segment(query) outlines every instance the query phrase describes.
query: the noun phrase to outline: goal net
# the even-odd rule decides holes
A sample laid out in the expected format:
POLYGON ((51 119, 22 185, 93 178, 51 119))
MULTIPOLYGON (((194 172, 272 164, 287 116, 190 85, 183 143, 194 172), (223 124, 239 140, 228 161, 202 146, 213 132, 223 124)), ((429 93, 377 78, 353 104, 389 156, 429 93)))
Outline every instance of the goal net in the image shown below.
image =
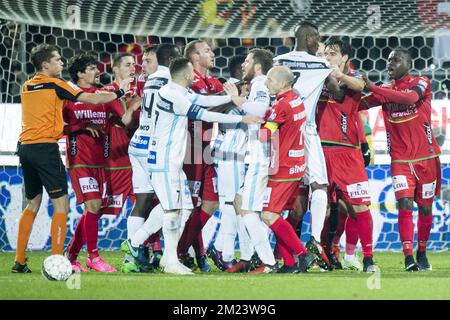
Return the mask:
MULTIPOLYGON (((41 43, 55 44, 59 47, 65 62, 76 53, 83 51, 96 53, 101 62, 102 84, 112 81, 111 58, 115 52, 132 52, 141 63, 143 47, 155 43, 174 43, 182 48, 187 42, 205 36, 215 52, 215 67, 211 70, 213 75, 226 80, 229 76, 228 65, 232 57, 245 54, 254 46, 268 48, 276 55, 290 51, 293 47, 293 28, 299 21, 308 20, 318 25, 322 36, 341 35, 350 41, 354 50, 352 62, 356 68, 365 72, 373 82, 380 83, 387 80, 386 64, 389 51, 401 45, 411 51, 413 59, 412 74, 429 76, 432 85, 433 129, 442 147, 442 192, 433 205, 434 221, 429 248, 435 250, 447 250, 450 243, 450 209, 450 165, 447 157, 450 153, 450 142, 447 136, 450 78, 450 3, 435 0, 399 1, 315 1, 310 0, 272 1, 232 1, 227 0, 183 1, 31 1, 18 0, 0 2, 0 247, 0 251, 15 249, 19 217, 24 205, 21 170, 14 153, 20 128, 20 87, 35 71, 29 59, 32 48, 41 43)), ((371 208, 374 220, 374 249, 400 249, 395 201, 390 178, 384 123, 379 109, 373 109, 369 116, 376 163, 368 168, 373 204, 371 208)), ((126 236, 126 219, 133 205, 128 201, 120 216, 104 216, 100 222, 100 249, 117 249, 126 236)), ((49 230, 53 212, 47 195, 45 195, 42 208, 37 217, 30 241, 30 249, 48 250, 50 245, 49 230)), ((81 216, 84 208, 75 205, 75 195, 69 182, 69 198, 71 210, 69 215, 67 242, 71 238, 77 221, 81 216)), ((309 224, 304 223, 303 241, 309 238, 309 224)), ((61 141, 60 149, 63 156, 66 146, 61 141)), ((63 78, 69 79, 66 69, 63 78)), ((413 215, 417 219, 417 208, 413 215)))

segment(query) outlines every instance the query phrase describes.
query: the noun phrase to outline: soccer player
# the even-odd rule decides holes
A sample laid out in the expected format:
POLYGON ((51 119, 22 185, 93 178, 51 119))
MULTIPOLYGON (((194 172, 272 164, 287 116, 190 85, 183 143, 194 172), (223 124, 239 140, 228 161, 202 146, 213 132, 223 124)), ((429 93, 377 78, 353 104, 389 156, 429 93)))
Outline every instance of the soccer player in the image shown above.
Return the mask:
POLYGON ((366 79, 366 88, 373 92, 361 100, 361 109, 382 105, 383 114, 386 127, 389 151, 391 158, 391 168, 392 182, 399 210, 398 220, 400 237, 403 247, 406 271, 429 270, 433 269, 426 256, 426 248, 433 222, 432 207, 434 196, 440 193, 441 183, 440 150, 431 128, 431 95, 430 80, 426 77, 420 77, 409 74, 411 66, 411 56, 408 50, 399 48, 392 51, 388 58, 388 74, 392 81, 388 85, 376 86, 366 79), (413 256, 414 227, 412 213, 414 200, 417 204, 419 209, 418 222, 418 247, 416 255, 417 264, 413 256))
MULTIPOLYGON (((274 233, 279 244, 284 261, 284 267, 280 272, 306 272, 311 265, 315 263, 317 258, 315 254, 307 251, 302 244, 291 224, 281 217, 281 211, 294 208, 299 188, 299 183, 303 176, 306 168, 304 153, 304 141, 306 114, 302 98, 292 88, 295 78, 293 73, 287 66, 275 66, 268 72, 266 81, 270 94, 276 96, 276 101, 264 119, 266 121, 260 133, 263 137, 266 134, 271 141, 271 157, 269 177, 261 217, 274 233)), ((264 272, 270 272, 273 267, 266 266, 264 272)))
MULTIPOLYGON (((178 253, 181 260, 191 266, 193 262, 189 262, 188 249, 192 245, 195 251, 197 264, 204 272, 209 272, 210 268, 204 252, 201 230, 208 220, 218 207, 218 197, 216 183, 216 173, 210 157, 209 146, 213 124, 197 121, 189 120, 189 125, 188 127, 191 139, 190 156, 183 168, 185 172, 191 188, 191 192, 195 209, 186 223, 179 242, 178 253)), ((223 91, 223 86, 219 80, 209 75, 209 70, 214 66, 214 53, 206 41, 202 40, 195 40, 188 43, 184 50, 184 56, 190 60, 194 67, 194 79, 191 88, 194 92, 205 94, 211 94, 223 91)))
MULTIPOLYGON (((325 45, 325 56, 333 70, 331 76, 337 78, 342 88, 342 93, 339 97, 324 88, 318 104, 316 122, 324 152, 329 183, 328 190, 328 198, 330 202, 337 202, 337 193, 345 202, 349 210, 349 216, 346 223, 354 226, 355 235, 347 233, 348 238, 356 236, 360 238, 364 255, 363 272, 375 272, 373 260, 372 244, 373 220, 369 209, 370 201, 369 186, 363 158, 360 148, 359 129, 357 125, 359 116, 358 109, 364 84, 361 74, 349 67, 349 58, 351 54, 351 45, 337 37, 331 37, 325 45)), ((356 243, 350 248, 346 248, 346 254, 344 262, 356 266, 354 252, 356 243)))
POLYGON ((207 111, 199 106, 217 106, 231 101, 230 96, 207 97, 192 93, 188 89, 194 79, 194 68, 187 58, 173 59, 169 67, 172 81, 160 89, 157 97, 155 115, 152 119, 152 127, 150 148, 149 169, 151 173, 151 183, 164 211, 163 224, 163 233, 165 244, 163 270, 168 273, 185 274, 192 274, 191 270, 179 262, 177 252, 179 225, 179 214, 181 209, 189 210, 193 208, 191 196, 186 176, 182 168, 186 150, 187 128, 187 117, 196 120, 225 123, 257 123, 262 119, 252 116, 227 115, 207 111))
POLYGON ((297 202, 296 211, 291 211, 291 216, 288 220, 296 229, 299 223, 299 219, 306 210, 308 201, 308 184, 311 190, 311 220, 312 236, 306 247, 319 257, 318 263, 326 268, 328 264, 325 254, 318 241, 323 225, 327 209, 327 178, 326 165, 315 122, 316 105, 322 90, 325 80, 332 70, 328 68, 326 60, 315 56, 319 46, 320 35, 316 26, 307 22, 303 22, 295 29, 296 45, 296 50, 274 58, 274 64, 288 66, 293 72, 295 76, 294 88, 304 100, 307 116, 306 120, 305 141, 306 172, 297 202))
POLYGON ((69 208, 67 196, 67 185, 65 169, 60 157, 57 141, 63 136, 63 122, 62 109, 65 100, 76 101, 92 104, 107 103, 119 98, 125 94, 124 88, 128 86, 132 79, 127 78, 121 82, 120 89, 113 92, 104 92, 97 94, 85 92, 74 84, 59 79, 63 68, 63 63, 57 47, 46 44, 41 44, 31 50, 31 60, 37 71, 36 75, 23 85, 21 96, 22 112, 22 131, 19 137, 18 153, 23 172, 27 205, 20 218, 19 223, 15 262, 11 272, 18 273, 27 273, 31 272, 26 263, 25 252, 34 221, 42 200, 42 186, 46 189, 52 201, 54 211, 51 225, 52 245, 52 254, 62 254, 67 228, 66 224, 67 214, 69 208))
MULTIPOLYGON (((240 261, 225 271, 230 272, 240 272, 249 270, 252 256, 255 250, 264 264, 268 266, 273 266, 275 261, 268 237, 268 231, 260 217, 262 211, 264 199, 264 193, 267 185, 269 165, 269 157, 267 144, 258 140, 257 135, 260 124, 248 126, 247 151, 249 155, 248 168, 245 175, 244 182, 235 198, 235 209, 238 214, 238 230, 241 247, 241 254, 240 261), (248 241, 249 236, 251 241, 248 241)), ((266 85, 266 75, 273 63, 273 57, 270 51, 257 48, 250 51, 242 66, 244 81, 250 84, 250 91, 247 97, 233 96, 233 102, 237 105, 247 114, 263 117, 270 108, 270 95, 266 85)))
POLYGON ((173 59, 182 56, 177 46, 172 44, 162 44, 157 46, 148 48, 144 53, 143 62, 144 70, 153 65, 152 61, 156 59, 156 69, 146 71, 149 75, 144 90, 143 102, 140 116, 139 127, 131 140, 129 148, 130 159, 133 169, 133 187, 136 198, 136 204, 127 221, 127 228, 129 241, 125 242, 124 250, 131 253, 141 267, 145 268, 149 268, 149 262, 145 250, 144 242, 151 236, 159 231, 162 226, 163 211, 160 205, 156 206, 150 213, 154 192, 152 187, 148 170, 149 152, 150 143, 151 139, 150 134, 152 130, 152 117, 156 116, 156 107, 155 103, 158 92, 160 88, 169 82, 170 78, 170 74, 168 66, 173 59))
MULTIPOLYGON (((84 204, 85 211, 78 223, 73 237, 66 254, 72 265, 73 270, 77 272, 87 272, 77 260, 77 256, 86 241, 88 256, 85 263, 87 267, 99 272, 115 272, 116 269, 104 261, 99 255, 97 246, 98 238, 98 222, 101 216, 100 209, 103 205, 102 201, 105 185, 105 177, 104 168, 106 163, 105 152, 105 138, 104 134, 107 130, 107 115, 110 109, 117 108, 113 104, 121 106, 119 101, 114 101, 109 104, 94 105, 70 101, 66 101, 63 111, 65 125, 64 130, 66 137, 67 162, 68 170, 77 199, 77 204, 84 204)), ((99 63, 96 58, 88 54, 77 54, 68 61, 68 69, 72 79, 84 92, 93 93, 102 92, 95 85, 100 75, 97 65, 99 63)))
MULTIPOLYGON (((139 112, 136 108, 130 117, 126 117, 126 124, 121 120, 132 104, 139 107, 139 97, 133 96, 134 100, 130 97, 121 100, 122 108, 116 110, 109 115, 110 124, 106 142, 109 146, 106 170, 107 191, 106 193, 108 200, 107 206, 101 209, 102 214, 108 214, 119 215, 128 197, 133 195, 132 182, 132 169, 128 153, 128 146, 131 138, 137 127, 139 116, 139 112)), ((128 52, 123 54, 119 54, 113 58, 113 64, 114 82, 104 87, 109 91, 117 90, 118 84, 125 78, 135 78, 135 58, 128 52)), ((132 86, 128 89, 133 90, 134 96, 136 93, 136 88, 132 86)))

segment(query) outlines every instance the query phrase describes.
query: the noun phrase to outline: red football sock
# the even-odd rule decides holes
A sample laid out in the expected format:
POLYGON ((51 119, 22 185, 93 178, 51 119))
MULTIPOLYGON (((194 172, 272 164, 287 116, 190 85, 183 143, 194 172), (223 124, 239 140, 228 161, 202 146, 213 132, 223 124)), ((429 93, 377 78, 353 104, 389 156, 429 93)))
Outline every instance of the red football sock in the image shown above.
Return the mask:
POLYGON ((149 237, 148 242, 149 242, 152 249, 152 251, 162 251, 161 243, 160 238, 159 232, 157 232, 149 237))
POLYGON ((328 238, 330 226, 329 223, 329 218, 330 217, 326 216, 324 222, 323 228, 321 232, 320 241, 320 243, 325 250, 326 248, 326 250, 330 248, 330 246, 328 238))
POLYGON ((205 251, 203 241, 202 232, 200 232, 196 238, 194 240, 192 244, 192 246, 194 250, 196 256, 201 256, 205 255, 205 251))
POLYGON ((353 255, 355 251, 359 236, 358 233, 357 219, 352 217, 349 215, 347 219, 345 224, 346 242, 346 246, 345 250, 347 255, 353 255))
POLYGON ((202 208, 199 208, 200 219, 202 223, 202 228, 205 225, 211 216, 205 212, 202 208))
POLYGON ((307 253, 307 251, 304 247, 291 225, 287 222, 280 216, 270 227, 274 233, 278 241, 280 241, 282 245, 284 245, 289 252, 296 256, 302 255, 307 253))
POLYGON ((291 267, 295 265, 295 261, 292 255, 282 241, 278 241, 278 239, 276 245, 276 250, 281 257, 282 257, 284 265, 291 267))
POLYGON ((426 216, 419 214, 418 219, 418 251, 426 251, 427 244, 432 226, 433 220, 432 212, 430 214, 426 216))
POLYGON ((365 210, 367 211, 357 213, 357 218, 356 216, 358 232, 362 247, 364 257, 373 257, 373 222, 370 210, 365 210))
POLYGON ((200 207, 197 207, 186 222, 185 227, 181 236, 178 243, 177 250, 178 255, 186 255, 190 246, 191 246, 198 235, 200 234, 203 227, 202 218, 201 219, 202 212, 207 215, 207 214, 202 211, 200 207))
POLYGON ((98 251, 98 224, 101 214, 97 214, 87 211, 86 210, 86 215, 84 223, 84 230, 85 228, 87 247, 88 255, 91 260, 99 256, 98 251))
POLYGON ((333 244, 339 244, 341 237, 345 229, 345 224, 347 219, 347 215, 345 212, 339 211, 338 218, 338 225, 335 234, 333 238, 333 244))
POLYGON ((414 227, 412 214, 412 210, 401 210, 400 208, 398 216, 398 229, 403 247, 404 256, 408 256, 413 254, 414 227))
POLYGON ((85 235, 84 228, 85 214, 83 214, 77 224, 75 232, 67 250, 67 255, 68 259, 72 262, 76 260, 78 256, 78 255, 82 248, 84 243, 85 243, 85 235))

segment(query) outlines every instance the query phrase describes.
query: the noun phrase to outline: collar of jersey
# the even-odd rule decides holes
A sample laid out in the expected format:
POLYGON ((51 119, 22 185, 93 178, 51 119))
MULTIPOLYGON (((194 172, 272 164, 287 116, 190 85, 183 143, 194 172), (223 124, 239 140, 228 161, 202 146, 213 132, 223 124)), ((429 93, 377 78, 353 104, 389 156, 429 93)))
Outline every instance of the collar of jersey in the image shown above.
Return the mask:
POLYGON ((265 82, 266 76, 267 75, 262 75, 255 77, 251 80, 251 84, 255 83, 255 82, 264 80, 265 82))
POLYGON ((187 88, 180 85, 172 81, 171 83, 170 81, 170 85, 175 89, 178 91, 180 91, 184 94, 188 92, 188 89, 187 88))

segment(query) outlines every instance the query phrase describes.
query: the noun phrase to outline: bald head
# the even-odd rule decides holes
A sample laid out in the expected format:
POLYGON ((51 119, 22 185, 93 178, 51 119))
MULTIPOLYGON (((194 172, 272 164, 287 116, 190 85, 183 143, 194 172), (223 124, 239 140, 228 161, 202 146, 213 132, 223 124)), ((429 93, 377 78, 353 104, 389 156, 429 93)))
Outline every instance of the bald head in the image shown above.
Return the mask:
POLYGON ((295 77, 292 71, 288 67, 284 66, 275 66, 269 70, 267 76, 267 80, 266 84, 268 88, 271 95, 277 95, 286 91, 290 90, 294 82, 295 77))

